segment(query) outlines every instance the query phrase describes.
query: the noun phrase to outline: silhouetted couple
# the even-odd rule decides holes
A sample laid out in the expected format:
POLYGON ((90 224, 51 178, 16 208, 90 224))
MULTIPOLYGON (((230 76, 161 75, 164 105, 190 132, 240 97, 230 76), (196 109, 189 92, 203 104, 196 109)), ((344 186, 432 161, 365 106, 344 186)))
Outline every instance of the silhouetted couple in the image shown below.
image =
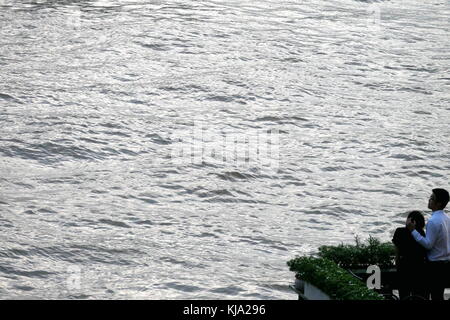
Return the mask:
POLYGON ((406 227, 396 229, 393 240, 397 250, 397 255, 396 262, 399 285, 399 291, 400 299, 404 299, 409 296, 417 296, 428 299, 430 295, 432 300, 443 300, 444 296, 445 286, 450 277, 450 217, 443 211, 449 201, 449 192, 443 189, 433 189, 429 199, 428 208, 432 210, 432 214, 426 225, 426 232, 424 232, 425 222, 424 217, 420 211, 413 211, 409 213, 406 223, 406 227))

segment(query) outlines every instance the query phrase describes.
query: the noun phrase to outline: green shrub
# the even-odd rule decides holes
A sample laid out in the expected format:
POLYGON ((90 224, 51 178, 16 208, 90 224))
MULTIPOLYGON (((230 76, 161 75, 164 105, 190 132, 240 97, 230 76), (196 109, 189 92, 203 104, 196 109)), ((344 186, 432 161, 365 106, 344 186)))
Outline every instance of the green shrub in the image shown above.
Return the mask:
POLYGON ((383 297, 374 291, 367 288, 364 283, 351 275, 332 261, 327 259, 310 257, 299 257, 287 262, 290 270, 296 272, 296 277, 310 283, 319 288, 333 299, 336 300, 383 300, 383 297))
POLYGON ((358 238, 355 238, 356 245, 347 245, 341 244, 337 246, 320 246, 318 256, 321 258, 329 259, 337 264, 341 267, 347 269, 351 269, 366 268, 370 265, 376 265, 382 268, 390 268, 394 267, 395 252, 395 248, 393 244, 388 242, 382 243, 377 239, 370 236, 366 243, 362 243, 358 238))

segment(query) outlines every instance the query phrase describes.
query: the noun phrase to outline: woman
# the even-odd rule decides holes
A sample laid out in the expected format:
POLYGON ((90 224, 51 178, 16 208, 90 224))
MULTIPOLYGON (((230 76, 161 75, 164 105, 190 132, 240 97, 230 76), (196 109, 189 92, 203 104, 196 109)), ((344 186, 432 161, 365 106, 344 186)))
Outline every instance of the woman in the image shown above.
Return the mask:
MULTIPOLYGON (((425 289, 425 281, 426 271, 425 267, 426 259, 426 250, 418 243, 413 238, 410 231, 405 227, 396 229, 392 240, 397 250, 396 263, 400 299, 404 299, 409 296, 419 296, 428 299, 425 289)), ((416 223, 416 230, 423 236, 425 236, 424 228, 425 224, 425 220, 423 214, 419 211, 413 211, 409 213, 407 220, 407 224, 410 220, 416 223)))

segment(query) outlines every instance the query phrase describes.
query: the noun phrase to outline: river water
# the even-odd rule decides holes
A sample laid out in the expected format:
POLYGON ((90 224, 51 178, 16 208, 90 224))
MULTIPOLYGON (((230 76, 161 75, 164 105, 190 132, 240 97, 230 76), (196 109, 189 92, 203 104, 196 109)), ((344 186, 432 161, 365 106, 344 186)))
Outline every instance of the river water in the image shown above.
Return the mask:
POLYGON ((216 1, 134 1, 130 0, 78 1, 20 1, 0 0, 0 221, 0 297, 14 299, 297 299, 288 287, 294 276, 285 263, 298 255, 314 253, 321 244, 352 243, 355 236, 390 241, 393 231, 404 223, 405 213, 413 209, 425 210, 432 187, 449 188, 450 150, 449 2, 440 0, 380 1, 333 0, 319 1, 232 0, 216 1))

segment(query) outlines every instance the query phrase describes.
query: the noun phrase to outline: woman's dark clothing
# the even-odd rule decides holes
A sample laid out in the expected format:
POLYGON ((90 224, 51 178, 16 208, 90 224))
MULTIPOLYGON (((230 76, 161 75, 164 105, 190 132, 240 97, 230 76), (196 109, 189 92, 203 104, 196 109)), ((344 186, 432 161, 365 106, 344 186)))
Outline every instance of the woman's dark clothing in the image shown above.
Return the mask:
MULTIPOLYGON (((399 282, 399 288, 400 300, 410 295, 418 295, 424 297, 426 296, 426 278, 427 274, 426 267, 426 250, 412 237, 411 233, 407 228, 403 227, 404 228, 397 228, 395 232, 392 240, 398 250, 399 258, 397 262, 397 278, 399 282)), ((417 230, 421 235, 425 236, 424 230, 417 230)))

